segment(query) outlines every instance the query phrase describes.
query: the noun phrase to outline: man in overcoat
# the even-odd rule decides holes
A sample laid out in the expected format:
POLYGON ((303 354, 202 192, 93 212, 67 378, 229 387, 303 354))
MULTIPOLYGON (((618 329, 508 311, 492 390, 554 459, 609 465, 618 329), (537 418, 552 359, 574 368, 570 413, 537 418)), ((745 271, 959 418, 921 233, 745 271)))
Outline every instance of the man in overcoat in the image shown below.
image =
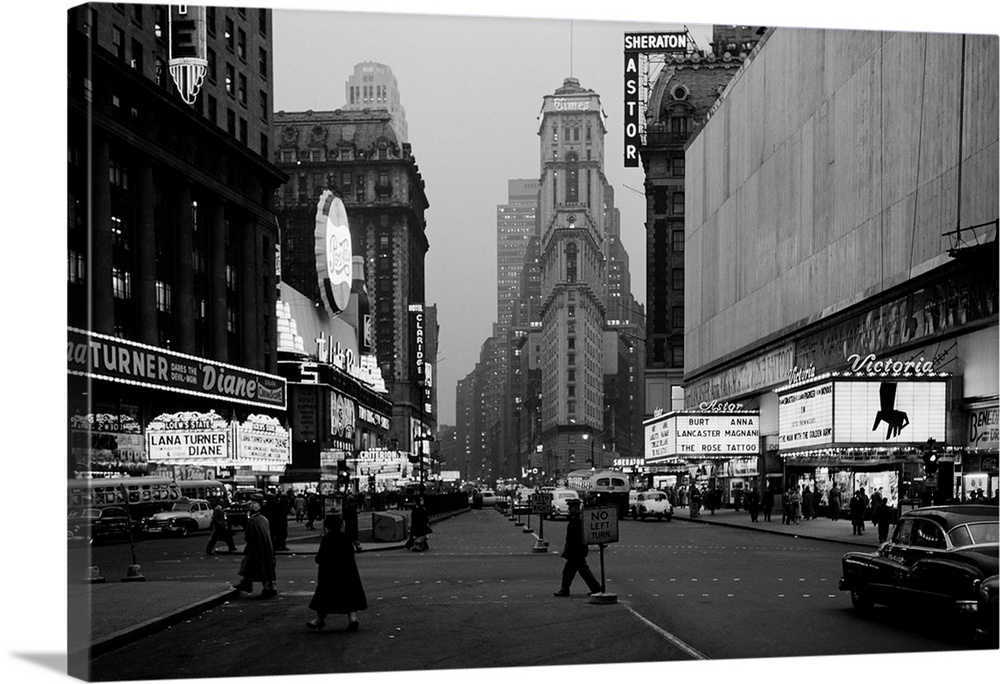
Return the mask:
POLYGON ((558 597, 565 597, 570 595, 570 586, 577 572, 587 585, 591 594, 598 594, 602 588, 600 583, 593 574, 588 565, 586 559, 589 550, 583 535, 583 523, 581 515, 581 500, 571 498, 568 502, 568 521, 564 548, 561 555, 566 561, 562 574, 561 589, 553 594, 558 597))
POLYGON ((239 572, 243 579, 234 587, 243 593, 252 593, 254 582, 260 582, 263 587, 260 598, 267 599, 276 597, 276 560, 268 521, 261 513, 260 502, 255 501, 250 504, 249 516, 245 531, 245 544, 244 555, 239 572))

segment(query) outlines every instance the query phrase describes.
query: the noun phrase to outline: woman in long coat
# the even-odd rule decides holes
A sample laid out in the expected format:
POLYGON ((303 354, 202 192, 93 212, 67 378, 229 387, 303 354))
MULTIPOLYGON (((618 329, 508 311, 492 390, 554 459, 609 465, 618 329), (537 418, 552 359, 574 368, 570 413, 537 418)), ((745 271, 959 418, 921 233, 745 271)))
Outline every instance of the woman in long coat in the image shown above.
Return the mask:
POLYGON ((348 619, 347 631, 357 631, 359 627, 357 611, 368 609, 367 600, 355 559, 354 545, 344 530, 343 518, 339 514, 331 513, 326 516, 324 524, 327 531, 321 541, 315 561, 318 565, 317 587, 308 607, 317 613, 317 617, 307 622, 306 627, 317 631, 325 628, 325 618, 331 614, 345 614, 348 619))
POLYGON ((411 513, 410 542, 409 550, 417 552, 427 550, 429 546, 427 539, 428 535, 433 532, 429 523, 429 516, 425 507, 425 499, 419 498, 416 506, 411 513))
POLYGON ((275 587, 276 579, 276 560, 268 521, 261 513, 261 505, 256 501, 250 504, 249 518, 244 533, 246 543, 239 573, 243 577, 236 589, 248 593, 252 592, 253 582, 261 582, 263 586, 260 598, 273 598, 278 595, 275 587))

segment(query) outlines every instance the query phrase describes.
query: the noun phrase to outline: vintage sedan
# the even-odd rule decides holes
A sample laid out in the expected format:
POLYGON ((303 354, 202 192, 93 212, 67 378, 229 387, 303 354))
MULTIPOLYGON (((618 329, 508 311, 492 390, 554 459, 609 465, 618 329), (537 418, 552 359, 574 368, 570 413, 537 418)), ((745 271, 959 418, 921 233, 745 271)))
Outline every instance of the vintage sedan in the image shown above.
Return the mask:
POLYGON ((998 508, 994 506, 972 505, 951 505, 914 509, 903 514, 890 539, 873 552, 850 552, 843 556, 840 589, 849 591, 853 606, 862 612, 876 604, 917 608, 969 615, 973 617, 979 612, 980 588, 984 581, 998 573, 998 508))
POLYGON ((73 508, 68 511, 67 540, 72 543, 92 544, 113 540, 128 540, 130 532, 137 538, 139 530, 139 522, 131 520, 124 508, 112 506, 108 507, 93 507, 73 508))
POLYGON ((629 511, 633 519, 644 519, 648 517, 654 517, 658 520, 664 520, 671 521, 673 513, 673 507, 665 493, 657 490, 640 491, 632 490, 629 496, 629 511))
POLYGON ((207 500, 182 498, 172 506, 170 510, 157 513, 143 520, 143 530, 148 534, 174 534, 185 537, 189 533, 210 528, 213 513, 212 507, 207 500))

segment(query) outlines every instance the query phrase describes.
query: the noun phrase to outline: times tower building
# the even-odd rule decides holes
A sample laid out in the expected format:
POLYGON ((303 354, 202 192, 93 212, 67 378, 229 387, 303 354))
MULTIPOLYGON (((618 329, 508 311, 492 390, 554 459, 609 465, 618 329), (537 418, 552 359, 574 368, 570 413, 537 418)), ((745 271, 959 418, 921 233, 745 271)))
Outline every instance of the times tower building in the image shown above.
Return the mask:
POLYGON ((599 96, 570 76, 552 95, 545 95, 540 118, 540 180, 539 209, 541 236, 542 325, 540 362, 542 366, 542 442, 538 462, 550 478, 560 479, 567 471, 587 467, 593 438, 604 431, 604 378, 603 343, 606 315, 606 256, 604 148, 605 129, 599 96))

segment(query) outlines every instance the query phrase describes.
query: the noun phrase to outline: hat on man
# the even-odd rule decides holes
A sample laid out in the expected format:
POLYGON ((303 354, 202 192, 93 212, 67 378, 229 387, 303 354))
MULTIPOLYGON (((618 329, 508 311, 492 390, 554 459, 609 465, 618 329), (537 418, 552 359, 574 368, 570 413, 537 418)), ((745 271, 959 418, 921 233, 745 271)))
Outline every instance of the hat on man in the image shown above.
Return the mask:
POLYGON ((570 506, 580 506, 582 503, 580 499, 578 498, 567 499, 567 505, 570 506))
POLYGON ((249 510, 252 512, 259 512, 261 509, 261 505, 257 501, 253 501, 250 503, 249 510))

